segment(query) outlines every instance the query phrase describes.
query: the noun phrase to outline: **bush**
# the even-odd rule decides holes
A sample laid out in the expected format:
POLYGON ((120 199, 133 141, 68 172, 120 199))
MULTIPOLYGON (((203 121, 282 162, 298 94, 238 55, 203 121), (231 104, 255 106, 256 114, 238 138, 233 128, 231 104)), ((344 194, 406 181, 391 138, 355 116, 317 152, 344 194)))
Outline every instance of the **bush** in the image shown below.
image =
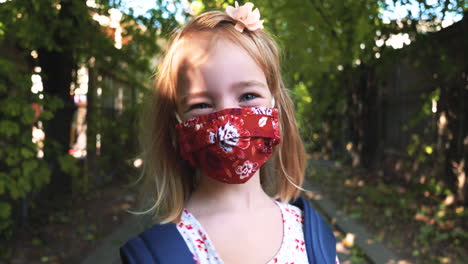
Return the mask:
MULTIPOLYGON (((29 194, 37 192, 44 184, 48 183, 50 175, 50 171, 45 161, 37 157, 37 145, 32 142, 32 126, 35 121, 34 111, 32 107, 32 100, 39 101, 41 99, 35 97, 30 91, 31 83, 30 78, 27 73, 19 71, 17 65, 4 59, 0 59, 0 241, 6 241, 12 236, 13 214, 13 204, 20 199, 25 197, 29 194)), ((5 255, 8 251, 6 246, 0 245, 0 255, 5 255)), ((45 116, 51 116, 51 112, 45 111, 45 116)))

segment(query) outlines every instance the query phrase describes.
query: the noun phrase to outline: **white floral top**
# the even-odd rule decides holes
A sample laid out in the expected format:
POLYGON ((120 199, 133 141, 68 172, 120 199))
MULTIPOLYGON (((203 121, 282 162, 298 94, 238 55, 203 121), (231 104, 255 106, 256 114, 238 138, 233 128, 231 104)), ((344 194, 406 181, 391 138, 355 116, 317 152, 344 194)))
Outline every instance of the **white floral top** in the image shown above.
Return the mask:
MULTIPOLYGON (((299 208, 293 205, 284 203, 276 202, 281 210, 284 226, 283 242, 276 256, 270 260, 267 264, 272 264, 276 263, 285 264, 302 264, 309 263, 308 261, 303 232, 302 228, 304 220, 302 212, 299 208)), ((180 222, 177 225, 178 230, 186 242, 189 249, 193 255, 196 264, 222 264, 223 262, 216 252, 214 247, 206 232, 194 216, 186 210, 183 210, 180 222)), ((335 262, 338 264, 338 258, 335 262)))

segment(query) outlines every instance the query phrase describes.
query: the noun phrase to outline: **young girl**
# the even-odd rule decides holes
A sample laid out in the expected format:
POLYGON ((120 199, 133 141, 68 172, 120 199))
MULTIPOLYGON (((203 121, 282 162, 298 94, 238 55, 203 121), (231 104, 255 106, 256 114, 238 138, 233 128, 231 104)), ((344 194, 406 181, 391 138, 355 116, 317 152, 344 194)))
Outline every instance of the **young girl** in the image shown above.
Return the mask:
POLYGON ((297 263, 336 263, 335 237, 314 209, 303 198, 298 198, 306 164, 305 153, 295 122, 293 105, 281 79, 278 49, 271 37, 264 31, 258 10, 250 3, 240 6, 228 7, 225 12, 214 11, 201 14, 174 35, 166 55, 159 68, 150 117, 146 150, 144 191, 151 202, 150 206, 159 223, 128 242, 120 249, 123 263, 297 263))

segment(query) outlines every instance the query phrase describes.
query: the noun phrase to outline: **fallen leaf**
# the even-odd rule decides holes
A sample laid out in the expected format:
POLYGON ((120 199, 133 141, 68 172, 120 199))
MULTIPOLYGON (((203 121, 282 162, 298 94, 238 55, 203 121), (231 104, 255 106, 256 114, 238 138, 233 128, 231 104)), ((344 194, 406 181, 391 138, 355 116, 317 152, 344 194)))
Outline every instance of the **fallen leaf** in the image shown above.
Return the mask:
POLYGON ((346 247, 350 248, 354 246, 354 243, 355 235, 351 233, 347 233, 345 238, 342 241, 342 242, 346 247))

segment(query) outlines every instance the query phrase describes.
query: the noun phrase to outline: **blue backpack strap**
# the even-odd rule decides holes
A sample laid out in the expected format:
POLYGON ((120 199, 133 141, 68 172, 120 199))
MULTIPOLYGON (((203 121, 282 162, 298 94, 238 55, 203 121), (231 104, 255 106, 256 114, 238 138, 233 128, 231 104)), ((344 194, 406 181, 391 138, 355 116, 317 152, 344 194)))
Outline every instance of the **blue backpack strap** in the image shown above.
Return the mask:
POLYGON ((128 241, 125 245, 120 248, 120 255, 123 263, 126 264, 183 264, 195 263, 192 255, 179 231, 174 223, 168 223, 170 224, 156 225, 145 231, 136 237, 128 241))
POLYGON ((336 256, 336 240, 331 230, 316 210, 312 208, 308 202, 304 198, 300 197, 292 204, 302 209, 304 216, 304 236, 308 258, 310 263, 325 264, 335 264, 336 256))

